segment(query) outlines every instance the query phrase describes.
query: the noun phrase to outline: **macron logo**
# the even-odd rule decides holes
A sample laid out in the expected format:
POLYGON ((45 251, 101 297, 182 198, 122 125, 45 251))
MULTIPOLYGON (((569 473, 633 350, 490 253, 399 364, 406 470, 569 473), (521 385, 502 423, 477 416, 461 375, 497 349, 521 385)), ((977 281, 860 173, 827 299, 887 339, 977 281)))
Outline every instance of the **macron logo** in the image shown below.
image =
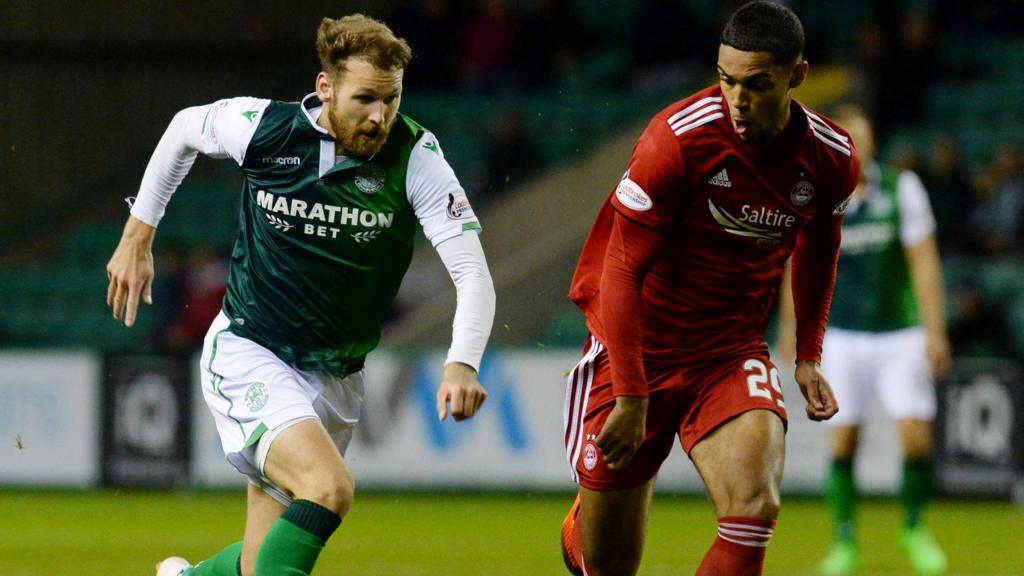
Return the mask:
POLYGON ((713 185, 727 188, 731 187, 731 182, 728 176, 726 169, 723 169, 707 181, 713 185))
POLYGON ((261 163, 266 164, 289 165, 300 165, 301 161, 300 157, 294 156, 289 157, 265 157, 260 160, 261 163))

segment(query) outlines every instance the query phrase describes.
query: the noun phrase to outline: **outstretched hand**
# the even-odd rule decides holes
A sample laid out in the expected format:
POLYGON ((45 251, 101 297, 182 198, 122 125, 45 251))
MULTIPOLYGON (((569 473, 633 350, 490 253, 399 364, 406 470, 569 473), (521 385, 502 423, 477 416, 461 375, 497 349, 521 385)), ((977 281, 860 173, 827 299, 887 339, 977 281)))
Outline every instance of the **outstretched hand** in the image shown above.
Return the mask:
POLYGON ((610 470, 621 470, 626 468, 632 460, 644 440, 646 429, 646 415, 649 399, 645 397, 639 397, 619 396, 600 433, 595 441, 604 456, 604 461, 610 470))
POLYGON ((129 327, 135 323, 140 298, 148 304, 152 304, 151 288, 154 275, 154 264, 152 252, 152 241, 156 229, 130 216, 120 241, 106 268, 109 283, 106 302, 108 307, 112 308, 113 318, 118 321, 123 320, 125 325, 129 327))
POLYGON ((816 421, 827 420, 837 413, 839 408, 831 387, 817 363, 804 360, 796 363, 795 379, 807 403, 806 412, 809 419, 816 421))
POLYGON ((438 389, 436 397, 438 418, 441 422, 447 417, 449 410, 453 419, 459 421, 470 418, 479 410, 487 397, 487 393, 478 380, 476 371, 471 367, 465 364, 454 362, 445 367, 443 379, 438 389))

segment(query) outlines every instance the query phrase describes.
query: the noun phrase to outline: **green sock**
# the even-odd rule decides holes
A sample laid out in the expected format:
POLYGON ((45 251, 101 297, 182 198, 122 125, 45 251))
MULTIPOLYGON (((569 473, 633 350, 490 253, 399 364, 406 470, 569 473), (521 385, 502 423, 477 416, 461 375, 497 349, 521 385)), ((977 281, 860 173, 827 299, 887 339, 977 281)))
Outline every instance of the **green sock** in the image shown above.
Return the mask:
POLYGON ((854 538, 854 518, 858 499, 858 495, 853 472, 853 459, 835 459, 832 463, 828 480, 827 491, 827 501, 832 512, 836 531, 836 537, 838 541, 852 542, 854 538))
POLYGON ((913 528, 920 524, 925 504, 931 499, 933 484, 934 472, 931 458, 918 460, 905 460, 903 467, 903 477, 901 491, 901 500, 906 516, 906 528, 913 528))
POLYGON ((240 565, 240 557, 243 545, 241 541, 228 546, 216 555, 202 562, 195 566, 184 571, 183 576, 241 576, 240 565))
POLYGON ((340 524, 342 519, 335 513, 309 500, 295 500, 272 526, 261 546, 256 559, 255 576, 308 576, 312 571, 317 559, 327 540, 340 524))

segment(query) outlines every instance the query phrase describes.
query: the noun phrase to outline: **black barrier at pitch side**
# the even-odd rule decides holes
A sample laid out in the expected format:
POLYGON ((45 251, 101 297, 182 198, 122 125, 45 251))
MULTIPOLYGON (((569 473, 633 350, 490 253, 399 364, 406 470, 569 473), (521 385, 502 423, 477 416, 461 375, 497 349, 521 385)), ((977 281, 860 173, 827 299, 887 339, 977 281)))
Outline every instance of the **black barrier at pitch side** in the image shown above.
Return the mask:
POLYGON ((191 416, 189 363, 181 358, 162 356, 133 356, 107 356, 104 367, 102 423, 103 427, 102 445, 103 449, 102 481, 105 486, 171 488, 188 487, 190 480, 190 450, 191 416))
POLYGON ((1024 373, 1018 363, 1004 359, 979 359, 961 358, 955 360, 949 373, 939 384, 939 412, 936 423, 936 478, 938 491, 948 496, 971 497, 1021 498, 1024 487, 1024 373))

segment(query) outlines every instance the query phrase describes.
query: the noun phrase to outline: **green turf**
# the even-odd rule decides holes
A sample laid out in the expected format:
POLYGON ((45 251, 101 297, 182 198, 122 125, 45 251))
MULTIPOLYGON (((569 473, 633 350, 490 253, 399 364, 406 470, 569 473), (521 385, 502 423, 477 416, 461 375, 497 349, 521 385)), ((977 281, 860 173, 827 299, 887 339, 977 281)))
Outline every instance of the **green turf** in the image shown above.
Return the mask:
MULTIPOLYGON (((367 494, 359 494, 354 509, 327 548, 318 567, 317 575, 418 576, 563 575, 557 537, 560 521, 572 498, 568 495, 507 496, 481 495, 367 494)), ((58 492, 0 491, 0 576, 151 576, 154 560, 174 553, 198 560, 240 536, 245 496, 240 493, 58 492)), ((1002 503, 940 502, 930 510, 930 525, 950 557, 950 575, 1024 575, 1024 510, 1002 503)), ((653 576, 692 574, 714 534, 714 516, 702 498, 659 497, 655 503, 641 575, 653 576)), ((806 576, 831 542, 827 514, 819 500, 788 499, 768 556, 766 575, 806 576)), ((867 576, 912 574, 895 544, 902 518, 898 506, 888 501, 867 501, 863 507, 860 533, 867 576)))

